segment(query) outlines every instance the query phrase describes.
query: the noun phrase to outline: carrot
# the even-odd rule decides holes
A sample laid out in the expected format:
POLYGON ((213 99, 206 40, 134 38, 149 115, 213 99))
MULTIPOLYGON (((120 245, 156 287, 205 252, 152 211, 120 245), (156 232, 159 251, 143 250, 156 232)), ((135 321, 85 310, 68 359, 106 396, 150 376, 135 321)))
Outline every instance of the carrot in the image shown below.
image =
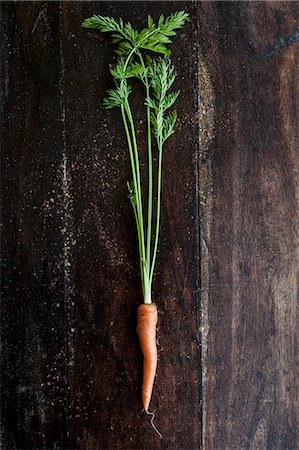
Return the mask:
POLYGON ((152 416, 151 423, 161 438, 161 435, 153 424, 154 413, 148 413, 157 366, 156 327, 158 317, 156 305, 151 302, 152 286, 159 241, 161 214, 162 176, 164 145, 174 132, 177 115, 175 110, 169 111, 178 98, 179 91, 171 91, 176 77, 176 71, 169 57, 171 52, 168 47, 176 33, 189 19, 189 14, 184 11, 177 11, 166 17, 162 14, 155 24, 150 14, 147 19, 147 27, 140 31, 133 29, 131 23, 108 16, 94 15, 84 20, 82 26, 89 29, 94 29, 111 34, 112 41, 117 47, 114 51, 120 56, 115 64, 110 66, 110 72, 116 85, 115 89, 109 89, 103 102, 105 109, 120 108, 129 155, 132 179, 128 183, 128 197, 131 203, 136 224, 141 282, 144 303, 138 308, 138 331, 142 350, 144 357, 142 400, 145 411, 152 416), (141 174, 141 166, 139 160, 141 153, 139 146, 144 146, 144 142, 138 142, 136 129, 131 106, 132 78, 137 78, 143 85, 145 97, 146 120, 144 120, 147 138, 148 185, 146 205, 141 174), (155 190, 154 183, 155 179, 157 184, 155 190), (153 176, 156 168, 157 174, 153 176))
POLYGON ((156 326, 158 319, 157 306, 153 303, 149 304, 143 304, 138 307, 137 321, 138 327, 137 327, 140 343, 144 358, 143 365, 143 374, 142 397, 143 406, 147 414, 152 394, 157 365, 157 357, 156 334, 156 326))

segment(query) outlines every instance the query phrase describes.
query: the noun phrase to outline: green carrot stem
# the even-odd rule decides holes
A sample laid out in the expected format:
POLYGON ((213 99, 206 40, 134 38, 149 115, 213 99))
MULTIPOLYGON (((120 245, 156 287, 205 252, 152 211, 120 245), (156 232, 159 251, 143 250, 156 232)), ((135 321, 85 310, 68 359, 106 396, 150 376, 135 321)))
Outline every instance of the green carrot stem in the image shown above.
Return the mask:
MULTIPOLYGON (((147 245, 146 250, 146 258, 150 268, 151 256, 151 242, 152 210, 153 202, 152 198, 153 192, 153 182, 152 155, 151 132, 151 121, 150 119, 151 115, 151 111, 149 106, 147 105, 146 109, 147 123, 147 137, 148 159, 148 209, 147 214, 148 212, 147 219, 147 239, 146 241, 147 245)), ((145 75, 146 98, 150 98, 150 88, 147 75, 145 75)), ((137 53, 139 57, 142 65, 145 70, 144 61, 140 52, 137 53)))
POLYGON ((138 214, 139 222, 141 230, 141 236, 142 256, 146 265, 145 252, 144 232, 143 223, 143 213, 141 189, 140 173, 139 160, 136 136, 134 123, 130 107, 128 100, 125 105, 125 108, 131 129, 131 133, 133 141, 133 148, 135 164, 136 169, 137 189, 137 195, 138 203, 137 201, 138 208, 137 210, 138 214))
MULTIPOLYGON (((152 201, 153 191, 153 180, 152 159, 151 138, 150 109, 147 105, 147 123, 148 157, 148 209, 147 240, 147 246, 146 255, 149 266, 150 266, 151 256, 151 236, 152 214, 152 207, 153 199, 152 201)), ((149 89, 147 86, 147 97, 149 94, 149 89)))
POLYGON ((142 289, 143 295, 145 298, 146 292, 145 284, 146 286, 147 284, 145 279, 144 268, 144 264, 143 260, 141 256, 142 251, 141 244, 141 232, 139 223, 138 218, 137 210, 135 205, 132 205, 135 219, 137 227, 138 239, 139 257, 139 261, 141 277, 142 289))
POLYGON ((132 143, 130 134, 127 122, 124 106, 122 104, 121 109, 122 117, 126 135, 128 145, 130 160, 134 186, 136 189, 137 185, 136 170, 133 152, 132 147, 132 143))
MULTIPOLYGON (((133 179, 134 191, 137 192, 137 185, 136 170, 133 151, 131 138, 124 107, 122 104, 121 109, 122 117, 128 144, 129 154, 130 158, 131 168, 133 179)), ((144 294, 145 277, 143 265, 144 265, 143 260, 144 256, 142 247, 141 243, 143 238, 142 237, 142 231, 140 228, 139 217, 135 206, 133 202, 132 203, 137 229, 138 239, 139 254, 140 264, 141 275, 142 289, 144 294)), ((136 203, 138 200, 136 197, 136 203)))
POLYGON ((158 184, 157 201, 156 218, 155 237, 153 253, 151 266, 150 270, 149 283, 151 287, 153 275, 156 260, 157 252, 159 238, 160 224, 161 209, 161 205, 162 171, 162 166, 163 146, 161 142, 158 145, 159 156, 158 159, 158 184))

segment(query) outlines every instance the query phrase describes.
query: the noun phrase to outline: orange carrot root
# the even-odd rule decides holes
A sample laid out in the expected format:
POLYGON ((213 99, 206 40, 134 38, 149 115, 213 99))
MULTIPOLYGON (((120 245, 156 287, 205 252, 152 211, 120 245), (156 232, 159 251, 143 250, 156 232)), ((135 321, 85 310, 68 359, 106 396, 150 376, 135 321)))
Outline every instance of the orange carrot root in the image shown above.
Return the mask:
POLYGON ((152 303, 150 304, 143 304, 139 306, 137 316, 137 327, 140 343, 144 358, 143 365, 143 375, 142 396, 142 400, 144 409, 148 414, 148 410, 152 394, 157 365, 156 327, 158 316, 156 305, 152 303))

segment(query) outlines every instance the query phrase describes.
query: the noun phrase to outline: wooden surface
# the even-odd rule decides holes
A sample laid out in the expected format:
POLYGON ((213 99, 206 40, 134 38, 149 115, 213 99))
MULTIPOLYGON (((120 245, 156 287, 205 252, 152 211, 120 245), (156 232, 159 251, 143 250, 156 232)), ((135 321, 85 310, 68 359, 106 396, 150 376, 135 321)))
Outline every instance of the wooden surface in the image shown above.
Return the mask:
POLYGON ((299 3, 245 2, 239 5, 235 3, 203 4, 198 8, 199 36, 203 65, 209 79, 210 92, 204 90, 204 70, 200 76, 203 100, 207 103, 210 95, 214 108, 206 107, 214 124, 209 126, 214 138, 207 145, 208 154, 213 156, 202 167, 199 181, 202 191, 202 254, 203 284, 202 295, 204 340, 203 360, 204 364, 203 389, 204 418, 203 423, 203 441, 206 449, 295 449, 299 447, 299 368, 298 364, 299 248, 299 143, 298 137, 299 85, 299 44, 288 38, 298 35, 299 3), (283 36, 286 44, 278 48, 283 36))
MULTIPOLYGON (((1 241, 2 263, 1 332, 1 432, 3 449, 203 449, 212 450, 267 449, 294 450, 299 448, 298 286, 299 274, 299 148, 298 144, 299 76, 299 2, 171 2, 2 2, 1 73, 2 224, 1 241), (152 406, 157 410, 156 423, 163 435, 162 441, 154 432, 147 416, 141 413, 142 358, 136 332, 136 311, 141 300, 134 224, 126 190, 129 171, 127 151, 118 111, 105 112, 100 104, 107 88, 112 86, 108 65, 114 55, 105 37, 79 27, 83 19, 94 13, 122 17, 141 27, 148 12, 154 17, 185 8, 193 17, 173 46, 173 59, 179 75, 175 86, 181 90, 177 131, 165 148, 161 242, 154 285, 154 298, 159 310, 159 361, 152 406)), ((139 93, 133 107, 139 122, 144 118, 139 93)), ((145 145, 145 137, 141 130, 138 137, 142 149, 145 145)))

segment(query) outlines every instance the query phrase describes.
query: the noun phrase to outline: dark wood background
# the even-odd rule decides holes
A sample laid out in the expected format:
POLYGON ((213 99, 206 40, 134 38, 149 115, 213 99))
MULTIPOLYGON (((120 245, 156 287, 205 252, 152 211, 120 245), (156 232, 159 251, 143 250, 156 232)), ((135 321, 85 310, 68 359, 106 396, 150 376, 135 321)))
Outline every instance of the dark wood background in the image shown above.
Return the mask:
MULTIPOLYGON (((299 2, 71 2, 1 2, 1 61, 2 275, 1 322, 2 347, 1 366, 1 432, 3 449, 200 449, 213 450, 266 449, 295 450, 299 448, 298 294, 299 290, 299 2), (175 87, 181 90, 176 133, 165 148, 161 242, 154 285, 154 298, 159 310, 159 361, 152 406, 157 410, 156 423, 164 438, 155 435, 147 416, 141 413, 142 358, 136 332, 136 311, 141 300, 134 225, 126 190, 129 168, 126 145, 118 111, 103 111, 102 98, 112 84, 108 67, 114 56, 105 36, 81 29, 81 21, 94 13, 123 17, 141 28, 148 13, 155 17, 185 8, 193 20, 180 32, 173 49, 173 59, 179 74, 175 87)), ((138 137, 142 149, 146 143, 141 124, 144 112, 137 93, 134 109, 140 127, 138 137)))

